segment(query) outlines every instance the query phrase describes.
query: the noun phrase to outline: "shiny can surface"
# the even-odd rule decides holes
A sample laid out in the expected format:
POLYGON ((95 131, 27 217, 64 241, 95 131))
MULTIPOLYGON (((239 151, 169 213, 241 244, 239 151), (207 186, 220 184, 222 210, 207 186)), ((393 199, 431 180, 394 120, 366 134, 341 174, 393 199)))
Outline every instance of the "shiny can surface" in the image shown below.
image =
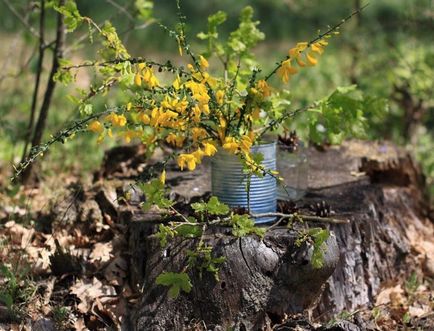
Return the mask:
MULTIPOLYGON (((220 201, 225 203, 231 207, 241 207, 248 208, 248 199, 247 188, 248 176, 243 173, 243 167, 238 156, 229 153, 223 150, 219 151, 211 160, 212 195, 217 196, 220 201)), ((277 192, 276 179, 270 175, 262 177, 252 176, 250 184, 250 211, 255 214, 264 213, 276 212, 277 198, 277 192)), ((268 170, 276 170, 276 143, 270 143, 268 144, 258 145, 251 148, 252 153, 260 153, 265 157, 261 164, 268 170)), ((266 223, 274 221, 276 217, 263 217, 254 219, 256 223, 266 223)))

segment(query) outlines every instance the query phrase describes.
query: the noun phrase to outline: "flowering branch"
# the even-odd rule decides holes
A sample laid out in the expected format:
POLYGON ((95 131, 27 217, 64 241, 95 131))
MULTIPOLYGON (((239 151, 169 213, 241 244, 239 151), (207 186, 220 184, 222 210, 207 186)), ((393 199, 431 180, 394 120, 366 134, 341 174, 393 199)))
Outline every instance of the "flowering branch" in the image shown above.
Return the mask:
MULTIPOLYGON (((335 25, 327 30, 327 31, 323 33, 318 35, 318 36, 307 43, 307 45, 306 50, 310 46, 317 42, 334 33, 344 24, 356 15, 362 12, 369 4, 368 2, 367 4, 366 4, 360 8, 354 11, 335 25)), ((276 67, 266 76, 265 76, 264 80, 267 81, 280 69, 283 63, 283 62, 289 59, 289 56, 286 56, 286 57, 279 62, 278 62, 276 67)))

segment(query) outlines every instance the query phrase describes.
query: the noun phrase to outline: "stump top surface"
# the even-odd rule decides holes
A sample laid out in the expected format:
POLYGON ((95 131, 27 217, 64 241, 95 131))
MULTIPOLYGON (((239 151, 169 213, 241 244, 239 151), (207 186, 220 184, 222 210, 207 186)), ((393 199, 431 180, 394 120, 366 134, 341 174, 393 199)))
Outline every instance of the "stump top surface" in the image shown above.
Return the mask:
MULTIPOLYGON (((396 147, 388 143, 349 141, 340 146, 332 146, 323 151, 310 147, 307 152, 309 165, 308 178, 308 186, 310 190, 315 190, 357 182, 367 178, 363 172, 360 172, 361 162, 362 158, 384 162, 394 160, 398 157, 399 153, 396 147)), ((174 165, 167 175, 167 183, 172 187, 172 191, 188 198, 196 196, 201 196, 205 193, 211 191, 210 164, 209 158, 205 158, 203 163, 193 172, 185 171, 181 171, 174 165)), ((281 172, 281 176, 285 177, 285 172, 281 172)))

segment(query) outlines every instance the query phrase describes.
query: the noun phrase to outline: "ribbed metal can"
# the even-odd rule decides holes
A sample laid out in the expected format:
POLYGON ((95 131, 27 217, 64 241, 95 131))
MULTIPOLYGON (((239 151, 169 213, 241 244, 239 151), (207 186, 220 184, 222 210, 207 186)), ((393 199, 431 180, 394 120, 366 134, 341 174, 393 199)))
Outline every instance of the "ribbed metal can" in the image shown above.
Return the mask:
MULTIPOLYGON (((248 176, 243 173, 243 167, 240 161, 239 157, 220 149, 214 156, 211 161, 211 170, 212 194, 217 197, 220 201, 225 203, 231 207, 241 207, 248 208, 248 197, 247 190, 248 176)), ((277 192, 276 179, 272 176, 268 174, 263 177, 251 176, 250 185, 250 211, 255 214, 276 212, 277 200, 277 192)), ((251 153, 261 153, 264 158, 261 164, 268 170, 276 170, 276 145, 274 142, 251 147, 251 153)), ((266 223, 274 221, 276 217, 263 217, 255 219, 255 223, 266 223)))

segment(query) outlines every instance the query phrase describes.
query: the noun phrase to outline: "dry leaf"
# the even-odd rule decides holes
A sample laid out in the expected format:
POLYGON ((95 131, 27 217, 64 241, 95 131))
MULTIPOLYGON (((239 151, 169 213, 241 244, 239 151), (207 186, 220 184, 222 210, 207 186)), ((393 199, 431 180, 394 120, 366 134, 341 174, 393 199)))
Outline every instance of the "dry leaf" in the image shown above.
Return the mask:
POLYGON ((377 296, 375 306, 381 305, 385 305, 390 303, 393 305, 398 305, 402 304, 406 301, 404 295, 404 291, 401 285, 400 284, 396 285, 396 286, 383 289, 381 291, 377 296))
POLYGON ((34 229, 28 229, 23 226, 20 224, 15 223, 15 221, 9 221, 4 225, 8 232, 11 238, 11 241, 16 244, 20 244, 22 249, 23 248, 27 247, 30 243, 35 231, 34 229))
POLYGON ((112 244, 111 242, 107 242, 105 243, 96 243, 92 252, 90 255, 90 261, 93 262, 105 262, 109 261, 112 256, 111 254, 112 248, 112 244))
POLYGON ((116 292, 113 286, 103 285, 98 279, 94 277, 91 282, 89 281, 78 280, 70 289, 72 293, 76 295, 81 301, 78 306, 79 312, 86 313, 90 311, 95 300, 98 299, 102 302, 104 302, 110 299, 110 297, 116 295, 116 292))
POLYGON ((76 320, 74 324, 74 327, 76 331, 88 331, 87 327, 86 326, 83 318, 80 318, 76 320))

